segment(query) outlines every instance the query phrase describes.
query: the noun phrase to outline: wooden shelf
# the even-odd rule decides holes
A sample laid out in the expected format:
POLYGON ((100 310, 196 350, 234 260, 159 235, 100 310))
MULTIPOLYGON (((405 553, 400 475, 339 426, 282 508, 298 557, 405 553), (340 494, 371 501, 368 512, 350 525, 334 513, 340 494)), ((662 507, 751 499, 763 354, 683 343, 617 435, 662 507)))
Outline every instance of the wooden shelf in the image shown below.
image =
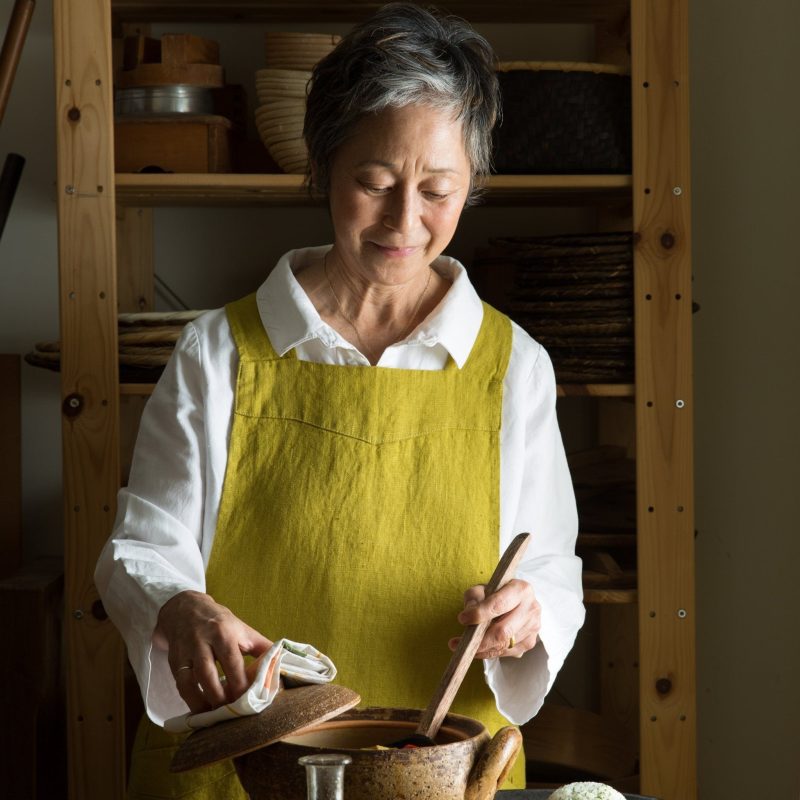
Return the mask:
POLYGON ((636 589, 584 589, 584 603, 597 605, 600 604, 634 604, 638 602, 638 593, 636 589))
POLYGON ((633 398, 635 395, 635 384, 559 384, 557 387, 557 397, 606 397, 633 398))
MULTIPOLYGON (((303 185, 303 176, 298 174, 146 174, 116 173, 116 202, 129 206, 306 206, 322 205, 320 201, 311 198, 303 185)), ((483 205, 532 204, 538 202, 550 204, 578 204, 604 197, 611 199, 630 198, 633 178, 629 175, 495 175, 490 178, 483 205)))
POLYGON ((153 391, 155 387, 155 384, 147 383, 120 383, 120 395, 127 396, 149 396, 153 391))
MULTIPOLYGON (((606 397, 634 397, 634 386, 629 384, 568 384, 557 386, 558 397, 575 396, 606 397)), ((155 385, 150 383, 120 383, 120 395, 130 395, 147 396, 151 394, 155 385)))
MULTIPOLYGON (((288 0, 236 0, 226 3, 213 0, 111 0, 114 16, 123 21, 207 21, 289 23, 305 22, 350 23, 363 19, 376 11, 384 3, 365 0, 351 0, 343 3, 324 0, 292 2, 288 0)), ((527 23, 536 22, 585 23, 618 18, 627 11, 629 2, 620 0, 497 0, 493 2, 481 2, 470 0, 450 0, 440 6, 474 22, 527 23)))

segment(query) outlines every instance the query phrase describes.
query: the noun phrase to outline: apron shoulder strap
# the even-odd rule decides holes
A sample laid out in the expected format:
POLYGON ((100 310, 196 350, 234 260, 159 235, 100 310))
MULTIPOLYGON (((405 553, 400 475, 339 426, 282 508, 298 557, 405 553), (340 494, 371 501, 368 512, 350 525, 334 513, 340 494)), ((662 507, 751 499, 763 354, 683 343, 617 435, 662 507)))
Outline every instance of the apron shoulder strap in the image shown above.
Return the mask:
POLYGON ((505 377, 511 353, 513 334, 510 319, 487 303, 483 302, 483 319, 478 335, 465 365, 464 369, 485 375, 491 380, 502 382, 505 377))
POLYGON ((241 361, 265 360, 277 360, 279 357, 272 345, 263 324, 257 305, 256 294, 252 293, 241 299, 230 303, 225 306, 225 310, 238 352, 241 361))

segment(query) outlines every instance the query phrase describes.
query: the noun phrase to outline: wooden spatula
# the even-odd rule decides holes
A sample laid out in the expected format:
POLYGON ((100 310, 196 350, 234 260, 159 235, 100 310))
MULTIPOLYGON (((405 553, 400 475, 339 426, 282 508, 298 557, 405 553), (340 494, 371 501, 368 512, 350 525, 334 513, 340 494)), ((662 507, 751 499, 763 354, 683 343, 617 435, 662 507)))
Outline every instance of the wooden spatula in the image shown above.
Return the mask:
MULTIPOLYGON (((390 746, 402 748, 407 745, 426 746, 435 745, 434 740, 472 661, 486 631, 492 620, 475 625, 467 626, 430 702, 425 710, 415 731, 410 737, 394 743, 390 746)), ((530 533, 523 533, 516 536, 504 553, 486 586, 485 597, 490 596, 511 579, 530 539, 530 533)))

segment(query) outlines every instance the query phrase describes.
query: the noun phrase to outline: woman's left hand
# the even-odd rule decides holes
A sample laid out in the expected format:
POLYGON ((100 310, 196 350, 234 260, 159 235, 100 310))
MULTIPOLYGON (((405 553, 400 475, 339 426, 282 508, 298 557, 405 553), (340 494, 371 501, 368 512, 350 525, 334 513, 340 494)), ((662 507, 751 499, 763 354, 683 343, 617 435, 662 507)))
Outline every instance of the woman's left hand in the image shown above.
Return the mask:
MULTIPOLYGON (((519 579, 512 579, 492 595, 486 598, 484 585, 473 586, 464 593, 465 608, 458 616, 458 621, 464 625, 475 625, 487 620, 493 620, 487 629, 475 657, 481 659, 500 657, 520 657, 535 646, 539 637, 541 609, 530 583, 519 579)), ((454 637, 449 640, 450 649, 455 651, 461 637, 454 637)))

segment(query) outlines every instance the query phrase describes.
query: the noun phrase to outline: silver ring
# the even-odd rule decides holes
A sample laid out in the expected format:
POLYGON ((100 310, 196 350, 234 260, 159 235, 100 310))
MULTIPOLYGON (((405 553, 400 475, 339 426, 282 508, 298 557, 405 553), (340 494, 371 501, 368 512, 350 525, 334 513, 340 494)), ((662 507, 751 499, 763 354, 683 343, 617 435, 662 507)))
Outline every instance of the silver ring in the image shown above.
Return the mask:
POLYGON ((184 665, 179 667, 175 670, 174 674, 176 677, 178 673, 184 670, 190 670, 194 669, 192 664, 187 664, 189 665, 184 665))

